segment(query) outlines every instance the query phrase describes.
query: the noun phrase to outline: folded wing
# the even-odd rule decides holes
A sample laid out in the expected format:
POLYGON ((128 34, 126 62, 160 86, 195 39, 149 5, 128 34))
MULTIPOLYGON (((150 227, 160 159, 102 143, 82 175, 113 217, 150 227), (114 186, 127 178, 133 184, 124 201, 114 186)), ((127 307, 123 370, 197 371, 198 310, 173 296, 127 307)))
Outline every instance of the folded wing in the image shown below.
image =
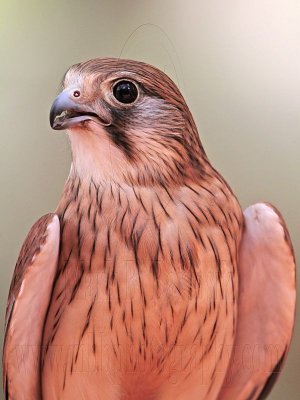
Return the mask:
POLYGON ((273 206, 263 203, 248 207, 244 212, 245 222, 245 228, 239 253, 239 286, 238 315, 236 337, 231 360, 219 399, 220 400, 248 400, 265 399, 275 382, 281 369, 289 348, 294 323, 296 295, 295 280, 295 260, 291 241, 284 220, 278 211, 273 206))
POLYGON ((47 214, 38 220, 30 231, 22 247, 15 269, 9 293, 6 315, 5 336, 3 354, 3 377, 4 391, 6 400, 11 399, 37 400, 41 398, 40 375, 40 360, 43 329, 51 294, 56 271, 59 249, 60 227, 58 216, 54 214, 47 214))

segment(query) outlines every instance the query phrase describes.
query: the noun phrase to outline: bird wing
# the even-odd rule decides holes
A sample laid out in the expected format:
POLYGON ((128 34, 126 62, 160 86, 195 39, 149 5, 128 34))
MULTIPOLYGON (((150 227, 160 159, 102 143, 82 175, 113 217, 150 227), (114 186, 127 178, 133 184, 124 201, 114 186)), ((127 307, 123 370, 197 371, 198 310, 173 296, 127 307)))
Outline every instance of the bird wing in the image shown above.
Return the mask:
POLYGON ((238 315, 235 342, 230 363, 224 383, 218 399, 223 400, 248 400, 265 399, 272 388, 278 376, 289 348, 294 323, 296 294, 295 279, 295 259, 292 244, 284 221, 280 213, 271 205, 264 203, 258 203, 247 208, 244 213, 245 227, 239 252, 239 286, 238 315))
POLYGON ((6 312, 5 335, 3 353, 3 383, 6 400, 19 399, 37 400, 41 398, 39 373, 43 328, 49 304, 56 271, 59 250, 60 232, 59 220, 56 214, 47 214, 39 219, 32 227, 21 249, 12 280, 8 300, 6 312))

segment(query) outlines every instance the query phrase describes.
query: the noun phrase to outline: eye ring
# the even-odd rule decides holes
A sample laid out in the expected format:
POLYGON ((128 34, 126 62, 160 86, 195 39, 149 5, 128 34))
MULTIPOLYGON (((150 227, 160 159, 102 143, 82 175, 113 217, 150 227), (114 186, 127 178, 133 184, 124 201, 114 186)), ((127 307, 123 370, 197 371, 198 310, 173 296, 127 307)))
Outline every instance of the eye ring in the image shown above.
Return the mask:
POLYGON ((80 91, 79 90, 75 90, 73 93, 73 96, 76 98, 80 97, 80 91))
POLYGON ((137 100, 139 93, 137 85, 133 82, 129 80, 125 79, 121 79, 123 80, 118 80, 113 86, 112 90, 114 98, 120 103, 127 105, 134 103, 137 100))

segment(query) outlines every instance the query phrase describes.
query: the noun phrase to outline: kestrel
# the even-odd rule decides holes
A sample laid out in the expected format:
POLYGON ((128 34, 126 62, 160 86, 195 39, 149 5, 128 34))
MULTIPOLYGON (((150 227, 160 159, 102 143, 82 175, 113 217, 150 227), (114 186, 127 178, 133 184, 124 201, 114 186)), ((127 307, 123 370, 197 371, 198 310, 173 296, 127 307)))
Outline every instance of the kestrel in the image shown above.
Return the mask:
POLYGON ((3 357, 5 397, 11 400, 72 400, 76 399, 109 400, 194 400, 209 399, 230 400, 263 399, 272 387, 288 351, 294 321, 295 299, 295 260, 289 234, 281 214, 271 204, 261 203, 249 207, 243 213, 233 192, 220 174, 213 168, 201 144, 193 118, 179 90, 169 77, 159 70, 142 62, 109 58, 102 58, 76 64, 69 69, 64 78, 62 91, 54 102, 50 114, 51 127, 57 130, 67 129, 73 157, 70 173, 56 211, 39 219, 32 228, 22 248, 15 268, 8 299, 3 357))

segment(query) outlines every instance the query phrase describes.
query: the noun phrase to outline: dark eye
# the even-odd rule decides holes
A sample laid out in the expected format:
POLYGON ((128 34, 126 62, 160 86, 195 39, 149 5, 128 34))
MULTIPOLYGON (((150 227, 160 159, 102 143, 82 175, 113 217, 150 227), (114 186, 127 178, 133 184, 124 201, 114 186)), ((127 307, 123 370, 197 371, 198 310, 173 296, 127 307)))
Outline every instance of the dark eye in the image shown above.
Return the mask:
POLYGON ((122 103, 127 104, 133 103, 136 99, 138 95, 138 90, 135 84, 130 81, 122 80, 124 81, 121 81, 117 82, 113 88, 113 93, 115 97, 118 101, 122 103))

